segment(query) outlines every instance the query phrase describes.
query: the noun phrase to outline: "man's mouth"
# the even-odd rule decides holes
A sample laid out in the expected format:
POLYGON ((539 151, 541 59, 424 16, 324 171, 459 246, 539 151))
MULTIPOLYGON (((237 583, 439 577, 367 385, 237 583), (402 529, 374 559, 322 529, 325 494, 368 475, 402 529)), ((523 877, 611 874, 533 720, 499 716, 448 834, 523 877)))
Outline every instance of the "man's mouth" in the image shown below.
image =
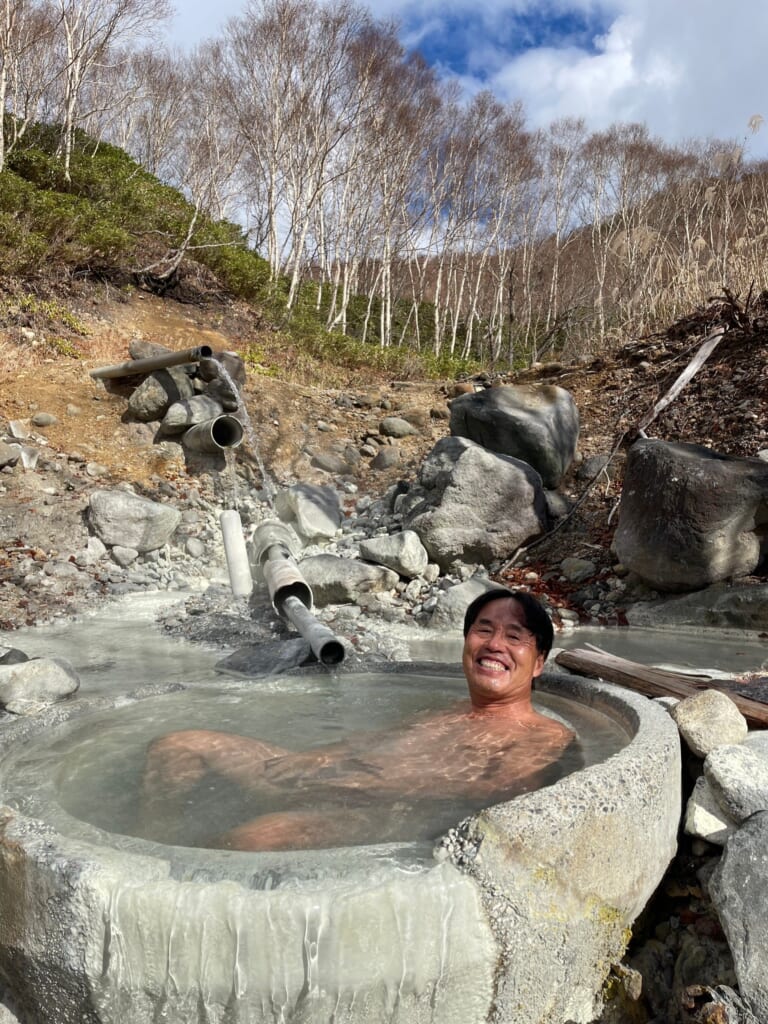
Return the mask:
POLYGON ((506 671, 507 667, 505 664, 495 659, 484 657, 477 660, 480 667, 494 671, 506 671))

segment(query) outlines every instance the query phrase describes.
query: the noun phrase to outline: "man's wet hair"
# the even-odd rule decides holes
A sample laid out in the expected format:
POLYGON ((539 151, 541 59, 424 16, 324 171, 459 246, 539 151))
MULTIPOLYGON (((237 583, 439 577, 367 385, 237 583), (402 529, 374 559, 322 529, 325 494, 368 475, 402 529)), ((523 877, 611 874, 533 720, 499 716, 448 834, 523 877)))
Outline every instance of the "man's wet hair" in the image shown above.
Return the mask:
POLYGON ((518 602, 523 610, 525 627, 535 636, 537 651, 547 657, 552 647, 554 638, 554 629, 549 615, 539 600, 528 592, 498 587, 487 590, 474 599, 466 609, 463 630, 465 638, 483 608, 493 601, 505 598, 511 598, 518 602))

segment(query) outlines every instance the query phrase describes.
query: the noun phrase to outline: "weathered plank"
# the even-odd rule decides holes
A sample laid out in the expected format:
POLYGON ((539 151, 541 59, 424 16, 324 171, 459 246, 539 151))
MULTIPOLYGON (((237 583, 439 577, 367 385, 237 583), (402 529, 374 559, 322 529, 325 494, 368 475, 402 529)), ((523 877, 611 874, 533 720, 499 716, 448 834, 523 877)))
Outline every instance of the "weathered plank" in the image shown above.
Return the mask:
POLYGON ((737 706, 752 728, 768 728, 768 705, 733 692, 719 681, 705 675, 690 675, 652 667, 603 652, 577 648, 557 653, 555 660, 556 664, 586 676, 599 678, 625 686, 650 697, 670 696, 682 699, 707 689, 719 690, 727 695, 737 706))

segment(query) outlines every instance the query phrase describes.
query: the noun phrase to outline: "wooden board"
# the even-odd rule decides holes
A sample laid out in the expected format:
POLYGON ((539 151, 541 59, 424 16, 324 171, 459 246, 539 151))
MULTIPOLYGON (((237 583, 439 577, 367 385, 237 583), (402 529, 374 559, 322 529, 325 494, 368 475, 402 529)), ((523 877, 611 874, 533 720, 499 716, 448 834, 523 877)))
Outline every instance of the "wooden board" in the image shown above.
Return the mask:
POLYGON ((719 690, 727 695, 736 705, 752 728, 768 728, 768 705, 730 691, 726 681, 715 680, 705 675, 687 675, 644 665, 603 652, 589 650, 584 647, 558 653, 555 659, 556 664, 586 676, 598 678, 624 686, 650 697, 670 696, 682 699, 707 689, 719 690))

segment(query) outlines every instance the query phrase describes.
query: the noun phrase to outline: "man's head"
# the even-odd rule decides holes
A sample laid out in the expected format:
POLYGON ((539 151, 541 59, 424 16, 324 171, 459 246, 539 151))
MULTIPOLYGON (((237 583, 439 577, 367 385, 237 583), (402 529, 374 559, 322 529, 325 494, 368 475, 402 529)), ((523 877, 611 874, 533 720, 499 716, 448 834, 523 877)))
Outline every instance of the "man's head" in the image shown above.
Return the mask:
POLYGON ((465 642, 462 662, 473 705, 477 708, 508 705, 529 704, 532 680, 541 673, 553 641, 553 628, 548 615, 540 603, 530 594, 499 588, 495 588, 482 594, 469 605, 465 614, 464 629, 465 642))

